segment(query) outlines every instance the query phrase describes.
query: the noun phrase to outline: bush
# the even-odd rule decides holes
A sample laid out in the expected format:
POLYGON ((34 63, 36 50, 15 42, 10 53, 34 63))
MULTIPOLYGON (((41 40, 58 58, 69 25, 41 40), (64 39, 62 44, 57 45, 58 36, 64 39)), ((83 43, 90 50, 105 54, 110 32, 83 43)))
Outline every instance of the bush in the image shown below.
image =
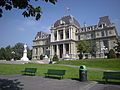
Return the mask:
POLYGON ((83 59, 83 54, 81 53, 77 56, 79 56, 79 59, 83 59))
POLYGON ((40 60, 43 60, 44 57, 41 53, 40 58, 40 60))
POLYGON ((119 58, 120 58, 120 53, 116 53, 116 57, 119 58))
POLYGON ((58 56, 56 54, 54 55, 52 60, 55 61, 59 61, 58 56))
POLYGON ((116 55, 114 50, 112 49, 111 48, 108 54, 108 58, 116 58, 116 55))

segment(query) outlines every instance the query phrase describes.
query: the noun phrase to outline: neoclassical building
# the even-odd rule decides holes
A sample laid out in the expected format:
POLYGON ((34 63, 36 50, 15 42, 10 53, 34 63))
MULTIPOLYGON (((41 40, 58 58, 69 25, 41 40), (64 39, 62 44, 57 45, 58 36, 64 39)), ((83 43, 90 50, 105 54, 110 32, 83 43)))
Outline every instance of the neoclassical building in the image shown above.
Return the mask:
POLYGON ((102 58, 104 57, 104 53, 107 52, 115 46, 115 42, 117 41, 118 37, 118 36, 115 25, 112 23, 111 22, 108 16, 100 17, 98 23, 95 25, 88 26, 84 25, 82 28, 79 23, 73 16, 69 15, 67 16, 65 16, 56 21, 51 27, 50 31, 52 32, 49 34, 46 33, 41 31, 37 33, 37 34, 34 40, 33 41, 33 48, 32 59, 34 60, 38 60, 40 59, 40 55, 48 55, 49 58, 52 58, 56 53, 60 59, 63 59, 68 55, 70 59, 78 59, 77 44, 80 40, 86 40, 90 41, 92 50, 92 55, 90 54, 88 55, 92 56, 94 53, 94 57, 98 58, 102 58))

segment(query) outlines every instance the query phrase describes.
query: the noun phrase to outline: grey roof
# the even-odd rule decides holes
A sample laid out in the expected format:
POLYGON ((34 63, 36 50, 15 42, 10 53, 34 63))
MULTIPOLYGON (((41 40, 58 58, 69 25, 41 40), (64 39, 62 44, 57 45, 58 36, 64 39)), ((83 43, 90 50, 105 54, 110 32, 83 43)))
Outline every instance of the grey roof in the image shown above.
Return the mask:
POLYGON ((111 25, 111 23, 109 19, 109 16, 105 16, 98 18, 100 19, 98 25, 99 26, 102 24, 106 24, 107 26, 111 25))
POLYGON ((80 26, 79 22, 72 16, 70 15, 66 16, 65 16, 58 20, 54 23, 54 27, 56 27, 60 25, 60 22, 61 20, 65 22, 65 24, 71 24, 71 23, 79 27, 80 27, 80 26))
POLYGON ((38 38, 45 38, 49 36, 50 35, 44 32, 40 31, 41 32, 38 32, 35 38, 35 39, 38 38))

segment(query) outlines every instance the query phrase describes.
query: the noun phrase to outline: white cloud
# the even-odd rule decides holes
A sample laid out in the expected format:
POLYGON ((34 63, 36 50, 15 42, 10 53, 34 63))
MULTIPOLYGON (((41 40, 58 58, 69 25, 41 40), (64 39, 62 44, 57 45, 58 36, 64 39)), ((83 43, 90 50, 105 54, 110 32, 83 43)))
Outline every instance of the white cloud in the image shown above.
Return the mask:
POLYGON ((40 28, 40 31, 45 31, 43 32, 49 33, 50 31, 51 26, 44 26, 40 28))
POLYGON ((26 29, 21 27, 17 29, 19 30, 17 31, 25 31, 26 29))
POLYGON ((37 21, 28 19, 24 21, 24 24, 27 26, 33 26, 37 25, 37 21))
POLYGON ((33 20, 31 19, 24 19, 22 20, 16 20, 16 30, 21 31, 19 32, 24 32, 28 31, 35 32, 44 31, 42 32, 50 33, 50 30, 51 26, 42 25, 42 22, 33 20))
POLYGON ((28 19, 27 20, 23 19, 24 20, 18 20, 14 21, 16 22, 16 29, 19 31, 23 31, 34 30, 34 29, 39 27, 39 23, 38 22, 34 20, 28 19))

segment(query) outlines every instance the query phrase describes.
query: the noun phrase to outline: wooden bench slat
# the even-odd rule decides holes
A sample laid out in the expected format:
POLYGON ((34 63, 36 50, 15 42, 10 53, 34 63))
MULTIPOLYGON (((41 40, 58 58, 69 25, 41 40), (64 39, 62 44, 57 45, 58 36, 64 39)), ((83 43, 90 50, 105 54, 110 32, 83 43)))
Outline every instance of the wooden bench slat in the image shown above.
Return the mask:
POLYGON ((23 72, 22 70, 23 74, 26 74, 35 75, 35 74, 37 70, 37 68, 25 68, 23 72))
POLYGON ((64 74, 65 76, 65 71, 67 70, 60 70, 52 69, 48 69, 47 73, 45 73, 45 76, 54 75, 60 76, 62 79, 64 74))
POLYGON ((103 72, 103 79, 107 80, 106 81, 106 83, 108 79, 111 79, 120 80, 120 72, 103 72))

